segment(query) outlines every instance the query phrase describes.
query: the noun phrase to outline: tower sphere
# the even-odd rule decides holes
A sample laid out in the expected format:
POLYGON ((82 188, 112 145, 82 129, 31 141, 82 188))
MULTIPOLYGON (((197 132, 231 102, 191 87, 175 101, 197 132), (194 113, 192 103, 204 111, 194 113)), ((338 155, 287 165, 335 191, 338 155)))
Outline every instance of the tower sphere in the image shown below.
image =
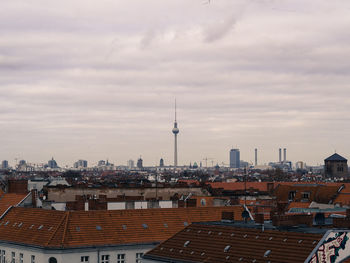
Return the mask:
POLYGON ((175 126, 172 130, 173 134, 178 134, 179 133, 179 129, 176 127, 175 126))

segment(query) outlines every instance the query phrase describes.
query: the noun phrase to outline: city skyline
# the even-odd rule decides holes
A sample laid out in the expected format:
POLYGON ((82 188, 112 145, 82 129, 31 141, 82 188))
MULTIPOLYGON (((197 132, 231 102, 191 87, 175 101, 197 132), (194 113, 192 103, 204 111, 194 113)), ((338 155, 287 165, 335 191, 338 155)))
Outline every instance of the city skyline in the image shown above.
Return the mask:
POLYGON ((288 148, 288 159, 294 162, 303 161, 310 165, 322 164, 324 159, 336 151, 346 158, 350 157, 350 144, 346 134, 350 127, 350 103, 346 98, 350 96, 349 53, 350 38, 346 34, 350 22, 348 1, 301 0, 270 1, 216 0, 204 5, 202 1, 112 1, 39 1, 32 3, 21 0, 3 2, 0 12, 0 31, 3 37, 0 41, 0 160, 8 160, 12 166, 15 158, 35 163, 46 162, 53 156, 58 164, 72 164, 82 158, 92 165, 102 159, 109 159, 112 163, 125 165, 127 160, 143 156, 145 166, 158 164, 160 158, 164 158, 165 165, 173 164, 174 138, 170 130, 173 126, 173 99, 177 97, 181 129, 178 139, 178 164, 183 165, 209 157, 227 164, 231 145, 240 149, 241 159, 254 163, 254 148, 258 149, 258 163, 262 164, 278 160, 278 148, 288 148))

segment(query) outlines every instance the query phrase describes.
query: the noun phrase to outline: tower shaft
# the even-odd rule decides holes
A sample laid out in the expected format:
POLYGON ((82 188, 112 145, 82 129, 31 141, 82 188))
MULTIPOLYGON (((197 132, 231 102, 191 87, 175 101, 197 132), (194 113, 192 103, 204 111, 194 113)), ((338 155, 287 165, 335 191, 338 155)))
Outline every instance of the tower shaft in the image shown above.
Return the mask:
POLYGON ((177 167, 177 134, 173 135, 175 136, 174 139, 174 167, 177 167))

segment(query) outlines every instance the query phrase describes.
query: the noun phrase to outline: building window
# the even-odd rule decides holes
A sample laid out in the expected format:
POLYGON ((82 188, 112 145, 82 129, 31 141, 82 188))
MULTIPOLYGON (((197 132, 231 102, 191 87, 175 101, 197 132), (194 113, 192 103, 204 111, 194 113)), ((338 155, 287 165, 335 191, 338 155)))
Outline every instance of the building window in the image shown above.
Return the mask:
POLYGON ((15 263, 15 252, 12 252, 11 255, 11 263, 15 263))
POLYGON ((117 254, 117 263, 125 263, 126 262, 125 257, 126 259, 125 254, 117 254))
POLYGON ((290 191, 288 195, 288 200, 292 201, 293 200, 294 200, 296 193, 295 191, 290 191))
POLYGON ((1 263, 5 263, 6 261, 6 254, 5 250, 2 250, 1 253, 1 258, 0 259, 1 263))
POLYGON ((310 196, 310 192, 303 192, 302 195, 302 199, 308 199, 309 201, 310 196))
POLYGON ((142 258, 144 253, 136 253, 136 263, 141 263, 142 262, 142 258))
POLYGON ((109 263, 109 255, 102 255, 101 258, 101 263, 109 263))
POLYGON ((54 257, 50 257, 48 262, 51 263, 57 263, 57 259, 54 257))
POLYGON ((338 166, 337 169, 338 172, 343 172, 344 171, 343 166, 338 166))
POLYGON ((19 256, 19 263, 23 263, 23 253, 20 253, 19 256))
POLYGON ((31 255, 31 263, 35 263, 35 256, 33 255, 31 255))
POLYGON ((88 263, 89 261, 89 256, 81 256, 81 262, 83 262, 88 263))

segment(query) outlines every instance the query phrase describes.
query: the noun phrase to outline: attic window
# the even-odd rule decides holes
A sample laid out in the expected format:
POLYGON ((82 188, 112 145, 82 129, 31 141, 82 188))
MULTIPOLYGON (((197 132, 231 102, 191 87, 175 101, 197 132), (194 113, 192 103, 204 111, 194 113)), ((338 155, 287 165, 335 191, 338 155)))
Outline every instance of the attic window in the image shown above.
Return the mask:
POLYGON ((188 226, 189 225, 188 222, 185 221, 184 224, 184 226, 188 226))
POLYGON ((50 231, 54 228, 52 227, 51 227, 47 230, 50 231))
POLYGON ((246 234, 242 237, 246 238, 248 235, 246 234))
POLYGON ((192 252, 189 254, 193 255, 194 253, 194 251, 190 251, 192 252))
POLYGON ((272 250, 268 250, 264 253, 264 257, 268 257, 270 255, 271 251, 272 250))
POLYGON ((255 263, 256 261, 256 259, 253 259, 252 262, 255 263))
POLYGON ((231 257, 229 256, 227 256, 226 259, 227 260, 231 257))
POLYGON ((184 250, 179 250, 179 253, 182 253, 183 251, 184 250))
POLYGON ((287 240, 287 238, 283 239, 283 242, 286 242, 287 240))
POLYGON ((313 245, 316 244, 317 241, 313 241, 312 245, 313 243, 313 245))
POLYGON ((272 240, 273 238, 274 237, 270 237, 269 240, 272 240))
POLYGON ((196 233, 201 233, 201 230, 200 230, 196 233))
POLYGON ((43 227, 43 225, 40 225, 38 228, 38 230, 42 229, 43 227))
POLYGON ((299 244, 303 242, 303 240, 299 240, 298 242, 299 244))
POLYGON ((231 236, 234 236, 236 234, 232 233, 231 236))
POLYGON ((218 235, 222 235, 222 232, 219 232, 218 235))
POLYGON ((190 243, 190 241, 187 241, 184 243, 184 247, 187 247, 190 243))
POLYGON ((256 238, 257 239, 260 237, 257 235, 256 238))
POLYGON ((142 224, 143 228, 147 229, 148 227, 148 225, 146 224, 142 224))
POLYGON ((165 222, 164 225, 164 227, 168 228, 168 226, 165 222))
POLYGON ((102 227, 98 225, 96 227, 97 230, 102 230, 102 227))
POLYGON ((76 231, 79 232, 80 231, 80 227, 76 227, 76 231))
POLYGON ((14 227, 18 224, 16 223, 14 223, 13 226, 14 227))
POLYGON ((163 250, 165 248, 161 247, 160 250, 163 250))
POLYGON ((210 231, 208 231, 208 235, 209 235, 213 232, 210 231))
POLYGON ((22 222, 18 224, 17 227, 20 227, 24 224, 22 222))
POLYGON ((243 260, 242 256, 240 259, 239 257, 239 261, 242 261, 243 260))
POLYGON ((122 225, 122 228, 125 230, 127 230, 127 226, 126 225, 122 225))
POLYGON ((190 229, 187 229, 186 232, 190 232, 190 229))
POLYGON ((9 221, 8 221, 3 225, 7 226, 9 223, 9 221))
POLYGON ((173 250, 173 248, 170 248, 169 251, 172 252, 173 250))
POLYGON ((203 252, 202 251, 201 256, 204 256, 206 254, 203 252))
POLYGON ((224 248, 224 252, 228 252, 231 247, 232 246, 228 245, 224 248))

